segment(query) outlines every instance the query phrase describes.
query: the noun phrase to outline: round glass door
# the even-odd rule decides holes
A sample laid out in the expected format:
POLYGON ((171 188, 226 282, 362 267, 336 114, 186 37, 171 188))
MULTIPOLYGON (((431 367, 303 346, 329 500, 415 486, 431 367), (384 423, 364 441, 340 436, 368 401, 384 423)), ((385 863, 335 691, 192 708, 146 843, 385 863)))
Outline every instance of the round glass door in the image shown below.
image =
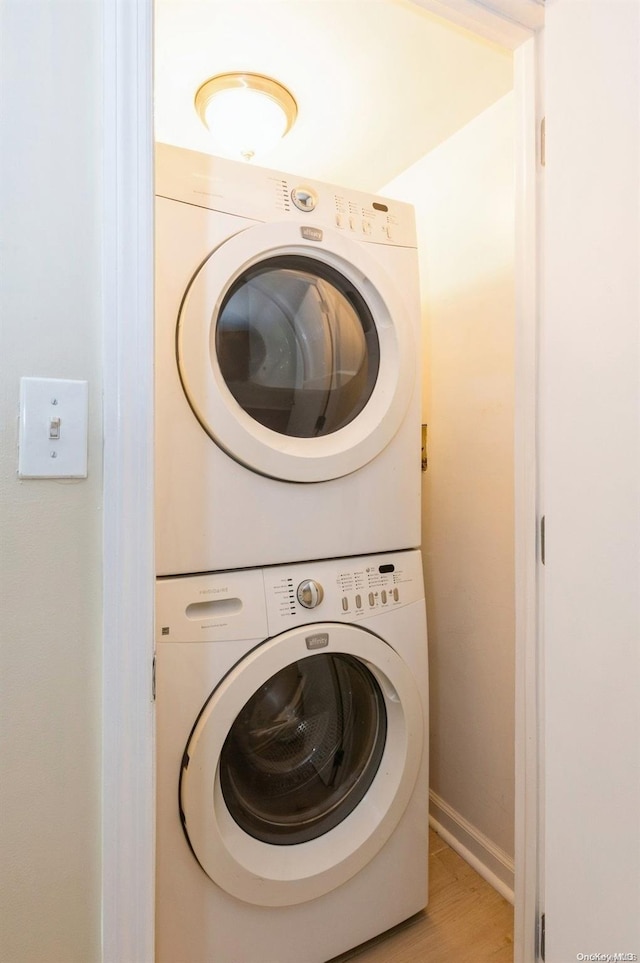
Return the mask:
POLYGON ((246 833, 267 843, 290 844, 308 841, 326 833, 350 814, 364 796, 376 774, 385 745, 386 719, 384 700, 377 681, 364 664, 349 656, 333 653, 297 661, 272 676, 244 706, 230 730, 220 756, 220 777, 222 792, 231 816, 246 833))
POLYGON ((333 890, 363 868, 383 846, 402 817, 414 787, 422 758, 424 725, 421 696, 411 670, 394 649, 377 636, 361 627, 325 622, 290 630, 263 643, 246 655, 214 689, 196 721, 183 755, 179 790, 181 822, 192 851, 206 874, 225 891, 250 903, 267 906, 296 905, 333 890), (327 641, 321 650, 309 651, 319 636, 327 641))
MULTIPOLYGON (((400 428, 412 397, 416 366, 412 322, 403 299, 403 277, 388 278, 382 265, 363 245, 326 228, 320 244, 301 239, 299 226, 272 223, 252 226, 222 242, 199 267, 187 287, 177 320, 176 355, 179 376, 191 409, 205 431, 222 450, 249 469, 273 478, 297 482, 317 482, 341 477, 359 469, 381 453, 400 428)), ((415 266, 407 259, 407 272, 415 266)))
POLYGON ((215 344, 221 375, 236 401, 252 418, 273 431, 299 438, 319 437, 341 429, 359 415, 372 394, 379 367, 379 344, 372 313, 356 287, 330 266, 303 256, 282 256, 265 259, 241 274, 225 296, 217 318, 215 344))

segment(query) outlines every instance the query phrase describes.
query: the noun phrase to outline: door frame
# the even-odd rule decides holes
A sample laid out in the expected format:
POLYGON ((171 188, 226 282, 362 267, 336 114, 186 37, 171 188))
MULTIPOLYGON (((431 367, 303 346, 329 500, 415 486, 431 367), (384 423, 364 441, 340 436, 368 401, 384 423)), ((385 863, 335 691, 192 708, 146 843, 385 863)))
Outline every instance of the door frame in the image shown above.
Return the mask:
POLYGON ((152 675, 154 636, 153 381, 153 257, 153 0, 101 0, 103 31, 103 459, 103 671, 102 694, 102 963, 152 963, 154 956, 155 827, 154 718, 152 675))
MULTIPOLYGON (((155 814, 153 668, 154 636, 153 399, 153 0, 101 0, 103 19, 103 273, 104 445, 102 843, 102 963, 136 960, 152 963, 154 958, 155 814)), ((532 963, 537 958, 536 937, 539 880, 538 791, 539 745, 537 535, 538 466, 536 449, 538 284, 537 141, 537 31, 542 27, 543 6, 534 0, 412 0, 416 4, 513 51, 516 106, 516 277, 515 424, 516 718, 515 963, 532 963)))

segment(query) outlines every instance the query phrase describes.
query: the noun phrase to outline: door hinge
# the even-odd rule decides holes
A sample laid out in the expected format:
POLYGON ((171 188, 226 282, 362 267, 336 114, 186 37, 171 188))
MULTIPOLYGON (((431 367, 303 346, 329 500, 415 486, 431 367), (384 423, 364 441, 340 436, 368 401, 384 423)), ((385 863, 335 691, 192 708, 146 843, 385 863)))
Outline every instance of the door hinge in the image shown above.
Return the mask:
POLYGON ((421 427, 421 468, 422 472, 426 472, 428 467, 427 442, 427 425, 423 424, 421 427))
POLYGON ((538 936, 539 948, 539 956, 543 962, 545 960, 545 952, 546 948, 545 944, 546 932, 546 917, 545 913, 542 913, 539 918, 538 936))
POLYGON ((546 517, 542 516, 540 520, 540 553, 541 563, 545 566, 545 552, 546 544, 545 546, 546 536, 546 517))
POLYGON ((540 124, 540 136, 539 145, 540 165, 545 168, 546 164, 546 117, 542 117, 540 124))
POLYGON ((156 658, 154 654, 152 665, 152 701, 156 701, 156 658))

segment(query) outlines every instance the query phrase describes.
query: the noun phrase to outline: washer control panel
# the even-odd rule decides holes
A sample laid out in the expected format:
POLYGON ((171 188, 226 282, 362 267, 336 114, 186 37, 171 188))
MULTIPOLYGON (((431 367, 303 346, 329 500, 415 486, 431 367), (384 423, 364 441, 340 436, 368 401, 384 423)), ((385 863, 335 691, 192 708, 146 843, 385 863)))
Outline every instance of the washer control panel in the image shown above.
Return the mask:
POLYGON ((156 642, 258 641, 291 628, 319 621, 357 622, 424 599, 421 558, 419 550, 407 551, 252 569, 158 578, 156 585, 156 642))
POLYGON ((304 563, 293 566, 268 568, 263 570, 268 622, 271 633, 313 620, 357 621, 423 599, 424 593, 420 552, 413 550, 383 555, 304 563))

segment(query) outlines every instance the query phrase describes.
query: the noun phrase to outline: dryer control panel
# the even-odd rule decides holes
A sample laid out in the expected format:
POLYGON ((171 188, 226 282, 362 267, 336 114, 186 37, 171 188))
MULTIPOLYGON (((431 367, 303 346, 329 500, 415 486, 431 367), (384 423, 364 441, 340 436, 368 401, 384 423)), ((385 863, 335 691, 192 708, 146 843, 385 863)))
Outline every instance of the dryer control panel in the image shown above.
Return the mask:
POLYGON ((313 239, 320 240, 322 229, 332 229, 364 242, 414 248, 417 244, 414 208, 410 204, 374 194, 302 178, 295 175, 158 143, 156 147, 156 195, 261 222, 285 221, 292 220, 301 222, 321 233, 313 239))

